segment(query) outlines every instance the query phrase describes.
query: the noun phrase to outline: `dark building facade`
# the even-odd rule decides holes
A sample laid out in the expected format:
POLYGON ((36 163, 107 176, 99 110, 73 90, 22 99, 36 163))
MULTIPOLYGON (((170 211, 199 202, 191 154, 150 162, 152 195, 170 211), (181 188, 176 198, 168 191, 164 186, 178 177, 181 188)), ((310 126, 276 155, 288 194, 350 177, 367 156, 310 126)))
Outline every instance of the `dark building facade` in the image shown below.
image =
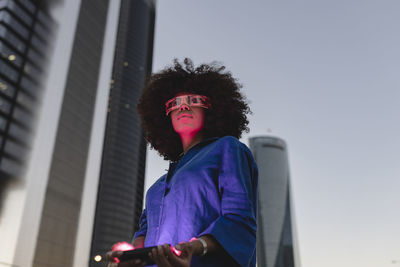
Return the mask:
POLYGON ((130 241, 137 228, 139 219, 142 209, 142 204, 144 185, 146 146, 136 109, 137 101, 145 84, 146 77, 151 73, 152 61, 155 12, 154 2, 146 0, 122 0, 121 5, 112 76, 107 120, 100 177, 92 244, 90 266, 106 266, 105 260, 97 262, 93 259, 97 255, 104 255, 116 241, 130 241))
POLYGON ((7 179, 21 177, 30 147, 29 143, 34 131, 35 114, 38 106, 42 88, 41 84, 45 73, 46 62, 51 51, 52 34, 56 25, 53 19, 49 16, 44 2, 24 0, 0 0, 0 186, 7 179))
POLYGON ((257 255, 257 265, 260 267, 297 267, 295 257, 295 249, 293 232, 290 189, 290 179, 288 159, 286 143, 280 138, 266 136, 250 138, 250 146, 256 161, 259 169, 258 214, 257 255))

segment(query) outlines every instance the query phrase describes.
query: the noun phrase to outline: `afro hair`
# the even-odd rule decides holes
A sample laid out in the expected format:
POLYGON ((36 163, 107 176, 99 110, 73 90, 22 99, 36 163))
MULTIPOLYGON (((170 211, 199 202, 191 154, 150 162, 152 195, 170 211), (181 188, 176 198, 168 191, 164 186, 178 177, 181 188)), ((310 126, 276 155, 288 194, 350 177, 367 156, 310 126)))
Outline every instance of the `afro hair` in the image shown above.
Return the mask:
POLYGON ((240 91, 241 86, 224 67, 217 63, 203 64, 195 68, 192 61, 186 57, 182 64, 175 58, 174 64, 150 76, 139 100, 137 108, 141 121, 141 125, 145 132, 145 138, 149 142, 151 147, 158 151, 164 159, 174 161, 178 160, 180 155, 183 151, 180 137, 173 129, 170 117, 165 115, 165 102, 180 93, 185 92, 204 95, 210 98, 211 108, 205 110, 205 120, 202 132, 204 138, 228 136, 233 136, 239 139, 243 131, 249 132, 247 114, 251 113, 250 109, 245 98, 240 91))

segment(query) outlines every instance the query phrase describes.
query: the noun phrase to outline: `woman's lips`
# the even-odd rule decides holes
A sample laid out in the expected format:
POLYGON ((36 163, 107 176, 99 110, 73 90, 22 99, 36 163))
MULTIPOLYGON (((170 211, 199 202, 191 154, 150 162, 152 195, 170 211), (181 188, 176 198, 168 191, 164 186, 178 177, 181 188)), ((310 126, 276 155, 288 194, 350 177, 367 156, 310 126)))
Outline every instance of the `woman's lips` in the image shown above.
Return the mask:
POLYGON ((193 116, 189 114, 182 114, 178 116, 178 120, 184 117, 191 118, 193 118, 193 116))

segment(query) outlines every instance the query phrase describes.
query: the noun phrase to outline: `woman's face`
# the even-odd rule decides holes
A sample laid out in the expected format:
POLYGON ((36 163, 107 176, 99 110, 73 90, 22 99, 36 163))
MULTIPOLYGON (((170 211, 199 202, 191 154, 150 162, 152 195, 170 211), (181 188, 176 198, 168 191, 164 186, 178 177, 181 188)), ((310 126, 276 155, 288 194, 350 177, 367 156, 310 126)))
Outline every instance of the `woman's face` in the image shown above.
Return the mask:
MULTIPOLYGON (((182 104, 179 109, 173 110, 170 114, 173 127, 176 132, 181 135, 187 135, 194 136, 202 130, 204 126, 204 108, 200 107, 192 107, 188 105, 182 104)), ((183 93, 178 95, 176 96, 183 95, 183 93)))

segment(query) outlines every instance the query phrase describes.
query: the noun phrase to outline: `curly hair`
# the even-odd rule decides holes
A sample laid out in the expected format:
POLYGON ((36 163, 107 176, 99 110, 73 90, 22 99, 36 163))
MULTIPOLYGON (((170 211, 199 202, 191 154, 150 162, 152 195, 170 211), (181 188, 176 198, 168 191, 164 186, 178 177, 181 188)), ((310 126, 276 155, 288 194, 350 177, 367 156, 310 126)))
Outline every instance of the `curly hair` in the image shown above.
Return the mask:
POLYGON ((205 122, 202 132, 203 138, 228 136, 233 136, 239 139, 244 131, 249 132, 247 114, 251 113, 250 109, 245 98, 240 92, 241 85, 232 76, 230 72, 225 71, 225 67, 213 62, 209 64, 203 64, 195 68, 192 61, 186 57, 182 65, 177 59, 174 59, 174 64, 150 76, 137 105, 137 110, 141 120, 142 127, 145 131, 145 138, 156 151, 167 160, 177 161, 182 151, 182 146, 180 137, 173 129, 170 117, 165 115, 165 102, 180 93, 185 92, 209 96, 211 104, 211 109, 205 109, 205 122))

